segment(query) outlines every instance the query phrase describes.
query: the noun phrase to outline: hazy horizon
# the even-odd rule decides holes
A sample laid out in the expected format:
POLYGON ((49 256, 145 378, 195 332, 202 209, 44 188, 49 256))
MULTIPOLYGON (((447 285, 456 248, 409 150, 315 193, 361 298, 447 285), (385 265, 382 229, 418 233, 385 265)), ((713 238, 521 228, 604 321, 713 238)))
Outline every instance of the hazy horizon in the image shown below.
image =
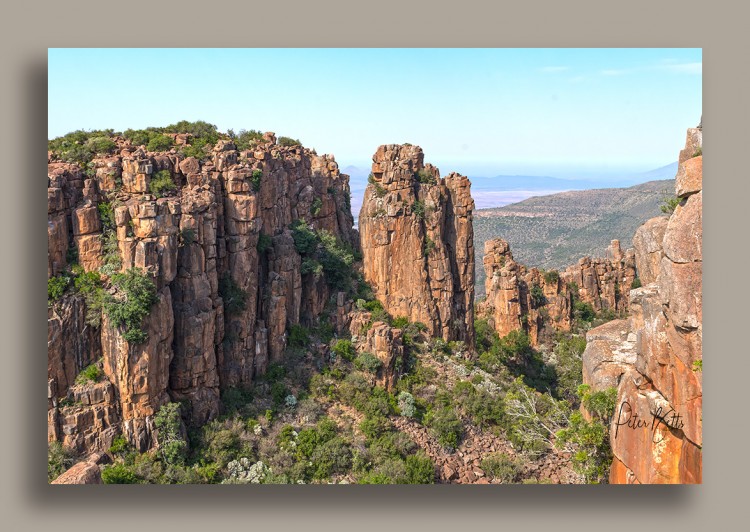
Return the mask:
POLYGON ((671 163, 682 146, 686 129, 700 122, 702 110, 702 49, 509 49, 50 49, 48 53, 48 137, 53 138, 78 129, 134 129, 166 125, 183 120, 205 120, 223 130, 258 129, 300 139, 304 146, 335 155, 340 166, 370 164, 372 155, 380 144, 408 142, 422 146, 426 159, 444 172, 457 171, 470 176, 531 175, 602 180, 649 171, 671 163))

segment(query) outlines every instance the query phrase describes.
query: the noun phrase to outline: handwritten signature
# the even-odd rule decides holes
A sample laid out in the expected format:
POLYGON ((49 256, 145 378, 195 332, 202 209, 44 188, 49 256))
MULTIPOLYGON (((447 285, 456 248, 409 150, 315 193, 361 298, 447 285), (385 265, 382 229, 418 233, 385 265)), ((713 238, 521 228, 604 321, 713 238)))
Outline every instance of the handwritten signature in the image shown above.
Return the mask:
POLYGON ((664 439, 663 437, 657 441, 657 428, 662 424, 668 428, 680 430, 684 427, 683 417, 671 408, 666 412, 663 413, 662 407, 658 407, 650 420, 640 417, 638 413, 634 412, 632 407, 628 401, 623 401, 620 407, 617 419, 615 423, 616 428, 615 435, 616 439, 621 425, 631 429, 649 428, 653 431, 652 440, 653 443, 659 443, 664 439), (625 418, 622 417, 625 413, 625 418))

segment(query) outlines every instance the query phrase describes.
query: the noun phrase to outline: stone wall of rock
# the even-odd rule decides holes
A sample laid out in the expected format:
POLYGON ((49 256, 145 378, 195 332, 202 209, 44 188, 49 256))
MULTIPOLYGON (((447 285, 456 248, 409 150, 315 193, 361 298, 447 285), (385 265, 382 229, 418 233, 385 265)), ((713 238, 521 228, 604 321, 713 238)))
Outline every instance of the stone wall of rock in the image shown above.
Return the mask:
POLYGON ((650 220, 640 228, 634 241, 636 257, 644 286, 630 291, 630 318, 622 321, 614 331, 609 323, 588 333, 589 342, 583 356, 584 368, 598 365, 601 369, 598 373, 584 370, 584 381, 595 389, 618 386, 617 406, 610 431, 610 441, 614 456, 610 477, 611 483, 701 483, 702 477, 702 133, 698 128, 688 130, 685 148, 681 151, 675 187, 680 203, 669 217, 650 220), (602 355, 602 342, 619 351, 627 351, 630 355, 615 361, 602 355), (636 414, 645 424, 634 427, 636 414))
MULTIPOLYGON (((156 285, 158 300, 142 325, 149 338, 134 346, 104 317, 100 326, 85 325, 85 298, 70 294, 50 305, 48 324, 49 436, 83 452, 106 449, 120 431, 140 451, 154 445, 153 416, 166 401, 181 401, 188 406, 185 419, 201 425, 218 414, 220 389, 248 385, 272 363, 283 358, 288 326, 299 323, 313 326, 324 311, 335 313, 339 322, 345 322, 345 298, 331 290, 324 276, 303 275, 289 225, 299 219, 315 230, 324 230, 357 249, 359 241, 350 208, 348 176, 340 173, 334 158, 299 146, 280 146, 269 132, 253 149, 240 152, 229 140, 220 140, 202 161, 185 157, 176 149, 155 154, 116 136, 117 152, 95 157, 84 173, 78 165, 56 161, 49 153, 48 186, 48 277, 63 273, 73 258, 87 271, 102 269, 105 281, 115 272, 137 267, 147 273, 156 285), (89 404, 78 402, 73 383, 80 370, 101 358, 107 393, 94 395, 101 399, 89 404), (152 190, 151 181, 167 174, 176 186, 159 199, 152 190), (222 290, 243 294, 244 303, 228 303, 222 290), (112 208, 114 220, 103 220, 99 207, 106 203, 112 208), (259 240, 271 243, 259 250, 259 240)), ((177 137, 178 144, 190 143, 190 136, 177 137)), ((115 294, 108 282, 104 288, 115 294)))
POLYGON ((569 331, 574 318, 574 301, 578 300, 591 305, 595 311, 610 311, 623 314, 627 309, 627 293, 636 277, 635 254, 633 250, 622 251, 619 241, 613 240, 604 258, 583 258, 577 263, 560 272, 543 272, 534 267, 530 269, 514 260, 508 243, 499 237, 485 242, 484 264, 486 275, 486 299, 478 305, 477 313, 486 318, 501 338, 514 330, 523 330, 529 334, 532 344, 537 346, 542 340, 546 332, 569 331))
POLYGON ((438 168, 425 163, 421 147, 410 145, 382 145, 373 156, 372 176, 366 190, 359 218, 365 280, 371 284, 377 298, 390 314, 426 324, 431 335, 473 344, 474 255, 472 218, 474 204, 470 194, 470 182, 466 177, 453 173, 441 179, 438 168))

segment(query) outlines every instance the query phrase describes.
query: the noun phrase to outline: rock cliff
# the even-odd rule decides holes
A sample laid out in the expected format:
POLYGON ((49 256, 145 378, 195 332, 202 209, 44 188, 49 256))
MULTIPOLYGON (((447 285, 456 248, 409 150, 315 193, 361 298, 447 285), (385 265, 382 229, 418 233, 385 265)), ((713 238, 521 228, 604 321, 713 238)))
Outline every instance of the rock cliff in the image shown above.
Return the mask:
POLYGON ((474 204, 470 194, 470 181, 464 176, 453 173, 441 179, 438 168, 424 162, 424 155, 420 146, 406 145, 381 145, 373 157, 372 173, 365 194, 359 218, 364 275, 387 312, 396 317, 407 317, 412 321, 426 324, 431 335, 441 337, 446 341, 455 340, 473 344, 474 257, 472 220, 474 204))
POLYGON ((598 390, 617 385, 618 393, 615 413, 610 430, 610 442, 614 456, 610 477, 611 483, 701 483, 702 476, 702 130, 694 128, 688 130, 685 147, 680 154, 674 190, 680 201, 671 215, 650 220, 639 228, 634 238, 635 256, 643 286, 629 292, 630 317, 589 331, 587 347, 583 355, 584 382, 598 390))
MULTIPOLYGON (((85 272, 102 271, 105 295, 123 302, 123 292, 110 282, 117 273, 140 269, 153 282, 156 294, 141 328, 146 340, 126 336, 122 325, 95 308, 88 308, 84 296, 68 292, 49 306, 48 322, 49 436, 82 453, 106 449, 121 431, 137 449, 144 450, 154 445, 153 414, 167 401, 182 401, 188 420, 200 424, 218 415, 220 390, 249 384, 273 362, 279 360, 285 350, 289 327, 300 322, 313 326, 324 312, 343 314, 344 297, 327 272, 305 270, 294 230, 333 240, 345 248, 359 247, 350 209, 348 176, 340 173, 334 158, 296 145, 280 145, 271 132, 250 149, 239 152, 230 140, 219 140, 201 160, 183 155, 181 151, 151 152, 118 136, 108 154, 97 154, 84 170, 78 165, 59 161, 50 152, 48 174, 48 277, 62 276, 73 261, 85 272), (91 364, 98 364, 104 376, 97 382, 74 383, 76 375, 91 364), (99 314, 99 319, 86 319, 88 313, 99 314)), ((190 135, 172 135, 179 146, 191 143, 190 135)))
POLYGON ((486 299, 478 305, 477 314, 485 317, 501 338, 514 330, 522 330, 528 333, 533 345, 540 343, 546 335, 558 331, 569 331, 576 315, 577 305, 589 305, 593 312, 604 311, 615 314, 624 313, 628 307, 627 293, 636 277, 636 264, 634 250, 623 252, 617 239, 612 241, 605 258, 583 258, 563 271, 541 271, 535 267, 530 269, 514 260, 509 244, 500 237, 486 241, 484 258, 486 299))

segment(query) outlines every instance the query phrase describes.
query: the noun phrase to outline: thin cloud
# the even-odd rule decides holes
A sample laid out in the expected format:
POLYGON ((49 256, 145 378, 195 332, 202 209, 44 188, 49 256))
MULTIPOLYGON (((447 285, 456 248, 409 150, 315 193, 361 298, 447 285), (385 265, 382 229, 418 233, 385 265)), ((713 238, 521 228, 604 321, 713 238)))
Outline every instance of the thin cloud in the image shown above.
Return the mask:
POLYGON ((699 75, 702 74, 702 62, 693 62, 689 63, 672 63, 663 65, 662 68, 667 71, 676 73, 697 74, 699 75))
POLYGON ((637 67, 626 69, 615 69, 617 68, 599 70, 599 74, 605 76, 620 76, 639 72, 650 71, 658 71, 674 73, 702 75, 702 62, 679 63, 667 60, 659 64, 637 67))
POLYGON ((561 72, 569 70, 569 66, 547 66, 539 69, 540 72, 550 73, 561 72))

